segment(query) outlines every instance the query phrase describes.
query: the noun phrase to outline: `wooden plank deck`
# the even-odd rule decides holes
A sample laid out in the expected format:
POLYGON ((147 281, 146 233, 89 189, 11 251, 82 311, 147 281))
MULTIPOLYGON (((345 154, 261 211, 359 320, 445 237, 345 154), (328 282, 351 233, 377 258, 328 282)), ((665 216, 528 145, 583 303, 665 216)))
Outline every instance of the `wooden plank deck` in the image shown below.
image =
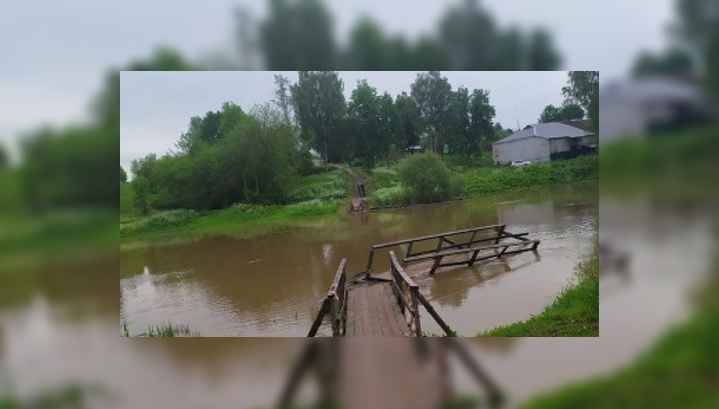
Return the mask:
POLYGON ((409 328, 393 293, 390 283, 374 283, 362 285, 356 285, 349 288, 347 299, 347 314, 346 337, 405 337, 410 336, 409 328))
POLYGON ((341 350, 341 384, 339 392, 339 407, 346 409, 436 409, 442 407, 440 383, 422 366, 413 340, 405 339, 373 338, 375 339, 344 339, 341 350))

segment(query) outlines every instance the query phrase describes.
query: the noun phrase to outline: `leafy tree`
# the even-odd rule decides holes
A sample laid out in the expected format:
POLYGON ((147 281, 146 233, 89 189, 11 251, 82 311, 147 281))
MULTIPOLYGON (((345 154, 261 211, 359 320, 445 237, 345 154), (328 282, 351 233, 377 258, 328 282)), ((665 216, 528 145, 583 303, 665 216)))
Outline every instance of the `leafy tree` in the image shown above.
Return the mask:
POLYGON ((376 88, 369 85, 366 80, 360 80, 353 91, 348 106, 348 114, 349 126, 354 137, 354 153, 356 157, 364 157, 367 161, 369 166, 372 166, 376 157, 383 152, 382 145, 382 135, 380 127, 380 103, 376 88))
POLYGON ((343 92, 344 85, 336 72, 325 72, 321 71, 311 72, 301 71, 299 75, 298 83, 290 87, 297 120, 301 129, 300 137, 304 143, 322 154, 325 164, 341 160, 345 153, 346 141, 341 141, 346 109, 346 104, 343 92))
POLYGON ((460 87, 457 91, 451 93, 451 104, 447 122, 448 124, 447 140, 450 150, 453 154, 463 154, 470 155, 472 142, 470 140, 469 126, 470 124, 468 111, 470 98, 468 89, 464 87, 460 87))
POLYGON ((275 94, 276 99, 273 102, 278 108, 282 112, 284 121, 291 124, 292 123, 293 113, 292 98, 290 92, 290 82, 287 77, 280 75, 274 75, 274 79, 276 87, 275 94))
POLYGON ((553 105, 546 106, 540 116, 539 121, 540 123, 559 122, 584 118, 584 110, 577 104, 567 103, 560 107, 556 107, 553 105))
POLYGON ((156 154, 152 153, 142 158, 138 159, 132 161, 130 169, 134 177, 144 177, 149 182, 152 180, 154 169, 158 162, 156 154))
POLYGON ((577 104, 565 103, 562 107, 562 113, 565 121, 583 119, 585 115, 583 108, 577 104))
POLYGON ((442 77, 438 71, 429 71, 431 72, 418 74, 416 79, 411 86, 411 94, 417 105, 428 128, 429 146, 431 150, 438 152, 442 152, 442 148, 445 142, 448 114, 451 104, 452 93, 451 86, 446 77, 442 77))
POLYGON ((407 148, 411 146, 415 146, 419 144, 420 136, 423 133, 424 127, 421 114, 414 100, 405 91, 402 94, 397 96, 395 103, 396 110, 398 117, 400 134, 403 140, 404 147, 407 148))
POLYGON ((9 160, 7 152, 5 148, 1 143, 0 146, 0 170, 3 170, 8 168, 9 164, 9 160))
POLYGON ((719 100, 719 3, 715 0, 677 0, 676 5, 678 16, 678 21, 672 31, 679 42, 688 48, 698 67, 702 67, 705 75, 706 83, 716 99, 719 100))
POLYGON ((529 41, 527 58, 528 62, 528 69, 534 71, 545 71, 554 70, 560 65, 561 61, 559 54, 555 51, 550 34, 546 30, 540 29, 536 29, 532 34, 529 41))
POLYGON ((120 183, 126 183, 127 181, 127 174, 125 170, 120 165, 120 183))
POLYGON ((394 100, 390 94, 386 92, 378 97, 379 103, 379 120, 380 142, 383 152, 387 153, 389 159, 389 153, 399 147, 403 146, 403 139, 399 117, 394 100))
POLYGON ((562 91, 568 103, 577 103, 587 112, 591 125, 591 130, 597 134, 599 125, 599 71, 570 71, 568 77, 568 85, 563 88, 562 91))
POLYGON ((135 206, 140 209, 143 214, 149 213, 150 205, 150 186, 149 182, 147 178, 143 176, 134 176, 132 183, 133 190, 135 197, 135 206))
POLYGON ((695 63, 690 55, 686 52, 678 48, 672 48, 660 54, 655 54, 648 52, 641 53, 635 62, 632 71, 632 75, 636 77, 651 76, 659 75, 664 76, 677 76, 682 77, 692 75, 696 70, 695 63))
POLYGON ((392 46, 386 38, 378 24, 368 18, 364 18, 358 22, 350 33, 349 46, 344 58, 343 66, 350 70, 385 70, 390 69, 393 65, 392 61, 394 54, 392 51, 392 46))
POLYGON ((425 152, 427 153, 411 155, 400 161, 397 167, 399 181, 407 188, 410 195, 409 199, 416 203, 429 203, 443 200, 452 196, 451 179, 451 174, 449 169, 439 156, 430 152, 425 152))
POLYGON ((294 70, 331 69, 336 67, 336 50, 332 32, 332 18, 320 0, 300 0, 296 1, 280 0, 270 0, 269 17, 260 27, 260 43, 264 56, 267 69, 272 70, 294 70))
POLYGON ((490 104, 489 97, 489 91, 479 89, 475 89, 472 94, 469 110, 470 117, 469 132, 470 152, 476 152, 479 147, 491 144, 495 132, 493 123, 496 112, 494 106, 490 104))

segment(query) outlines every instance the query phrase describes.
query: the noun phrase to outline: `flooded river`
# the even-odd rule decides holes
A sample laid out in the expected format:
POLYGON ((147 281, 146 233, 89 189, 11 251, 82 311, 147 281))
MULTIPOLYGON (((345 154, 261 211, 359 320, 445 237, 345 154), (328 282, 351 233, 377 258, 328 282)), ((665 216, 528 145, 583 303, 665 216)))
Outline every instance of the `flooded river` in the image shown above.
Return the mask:
MULTIPOLYGON (((569 383, 613 372, 631 362, 669 328, 689 316, 692 291, 700 285, 710 267, 714 237, 712 209, 684 204, 658 204, 651 197, 603 200, 597 205, 596 189, 578 189, 449 204, 371 214, 364 219, 321 220, 305 226, 271 232, 251 240, 218 237, 125 251, 105 258, 50 266, 5 280, 0 288, 0 396, 10 390, 24 399, 71 384, 103 387, 110 395, 90 407, 121 409, 153 407, 180 409, 265 407, 274 403, 305 341, 281 338, 119 339, 116 270, 120 263, 120 313, 135 331, 144 331, 145 324, 166 321, 191 324, 207 336, 224 334, 303 335, 318 299, 322 297, 340 257, 350 257, 350 271, 363 270, 369 243, 474 225, 506 222, 514 230, 524 230, 543 240, 537 260, 531 253, 509 259, 508 266, 441 272, 431 281, 422 281, 422 289, 447 320, 466 334, 540 310, 571 276, 574 264, 583 258, 590 247, 598 208, 601 219, 600 232, 632 253, 630 281, 607 275, 600 282, 601 338, 558 338, 477 339, 469 341, 476 358, 515 404, 569 383), (271 253, 269 246, 290 249, 272 236, 296 241, 305 252, 271 253), (524 292, 509 299, 484 300, 504 287, 524 292), (288 284, 270 291, 251 283, 288 284), (523 299, 535 286, 537 300, 524 303, 523 299), (502 311, 510 305, 523 306, 524 311, 502 311), (294 261, 294 268, 286 268, 282 258, 294 261), (452 279, 468 284, 451 288, 452 279), (567 267, 554 272, 550 265, 567 267), (393 223, 397 219, 416 223, 393 223)), ((460 391, 474 394, 479 388, 461 368, 454 378, 460 391)))
MULTIPOLYGON (((435 306, 442 317, 460 334, 470 336, 480 331, 526 319, 542 310, 573 277, 575 265, 591 251, 596 233, 598 210, 596 185, 546 192, 474 199, 459 202, 422 206, 321 220, 306 226, 286 228, 249 238, 238 238, 228 235, 206 237, 178 244, 154 245, 121 253, 120 292, 121 319, 126 322, 131 333, 143 333, 148 326, 168 322, 188 325, 205 336, 305 336, 326 293, 341 259, 348 258, 348 274, 365 270, 370 247, 377 243, 485 225, 506 224, 509 232, 528 232, 530 238, 542 240, 537 256, 530 252, 467 268, 440 270, 436 276, 416 279, 422 291, 435 306)), ((389 258, 386 252, 375 255, 374 271, 388 270, 389 258)), ((424 331, 441 332, 427 314, 424 331)))

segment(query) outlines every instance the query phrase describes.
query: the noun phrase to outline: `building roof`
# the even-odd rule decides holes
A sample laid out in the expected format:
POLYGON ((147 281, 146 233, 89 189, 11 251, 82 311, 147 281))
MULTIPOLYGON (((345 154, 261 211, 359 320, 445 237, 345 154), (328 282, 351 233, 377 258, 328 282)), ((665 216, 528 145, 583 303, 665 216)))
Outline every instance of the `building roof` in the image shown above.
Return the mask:
POLYGON ((565 138, 578 138, 593 135, 593 133, 571 126, 557 122, 553 122, 551 123, 542 123, 530 125, 519 131, 494 143, 496 145, 533 137, 538 137, 546 139, 565 138))
POLYGON ((704 97, 699 88, 691 84, 667 78, 657 77, 649 77, 626 80, 624 81, 615 81, 610 83, 601 89, 599 94, 600 104, 629 101, 641 103, 652 103, 662 101, 673 101, 704 102, 704 97))

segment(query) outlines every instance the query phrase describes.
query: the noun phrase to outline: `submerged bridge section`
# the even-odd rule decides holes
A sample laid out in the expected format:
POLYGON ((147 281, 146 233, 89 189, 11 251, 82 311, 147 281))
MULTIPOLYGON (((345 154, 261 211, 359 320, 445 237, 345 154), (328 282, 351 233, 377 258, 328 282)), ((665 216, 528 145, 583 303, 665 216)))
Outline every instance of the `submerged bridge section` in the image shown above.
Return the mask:
POLYGON ((364 337, 423 337, 420 311, 426 312, 440 326, 448 337, 455 334, 421 292, 411 277, 425 274, 434 275, 439 268, 461 265, 471 266, 477 262, 529 251, 536 251, 540 241, 527 239, 527 233, 513 234, 506 231, 504 225, 494 225, 462 230, 374 245, 370 252, 363 282, 348 284, 346 270, 346 259, 342 260, 327 295, 309 332, 308 337, 314 337, 327 316, 330 320, 333 336, 364 337), (373 276, 373 260, 376 251, 391 248, 404 252, 401 264, 393 250, 389 250, 390 270, 373 276))

